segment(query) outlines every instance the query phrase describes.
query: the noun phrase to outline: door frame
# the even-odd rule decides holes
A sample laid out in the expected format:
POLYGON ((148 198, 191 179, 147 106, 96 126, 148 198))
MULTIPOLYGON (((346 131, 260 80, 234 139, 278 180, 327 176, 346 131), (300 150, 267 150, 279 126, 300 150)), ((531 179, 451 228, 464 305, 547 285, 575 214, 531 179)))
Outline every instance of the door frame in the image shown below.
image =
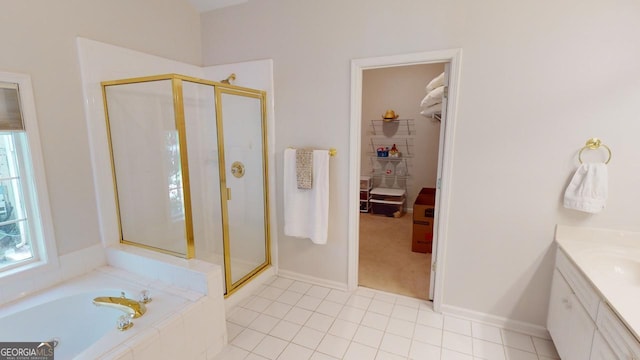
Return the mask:
POLYGON ((364 70, 411 65, 439 63, 450 63, 448 98, 446 112, 447 116, 440 130, 445 132, 441 138, 444 141, 442 159, 438 164, 438 169, 441 175, 439 188, 436 201, 439 205, 435 215, 438 220, 434 231, 432 265, 437 262, 437 269, 435 273, 435 283, 430 284, 434 292, 433 302, 434 310, 439 311, 443 299, 444 263, 446 252, 446 246, 450 192, 452 180, 451 171, 452 167, 458 87, 461 70, 462 49, 453 49, 358 59, 352 59, 351 64, 351 91, 349 187, 348 250, 348 290, 355 290, 358 284, 359 240, 359 179, 361 167, 362 90, 362 79, 364 70))

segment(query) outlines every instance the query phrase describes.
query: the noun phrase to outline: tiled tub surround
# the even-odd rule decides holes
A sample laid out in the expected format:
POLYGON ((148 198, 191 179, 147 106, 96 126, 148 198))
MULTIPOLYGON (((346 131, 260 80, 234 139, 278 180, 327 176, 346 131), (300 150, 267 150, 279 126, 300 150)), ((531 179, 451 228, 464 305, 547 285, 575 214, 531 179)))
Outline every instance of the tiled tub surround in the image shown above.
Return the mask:
MULTIPOLYGON (((219 266, 195 260, 174 259, 162 254, 147 254, 145 250, 116 247, 108 250, 109 263, 116 266, 104 266, 87 273, 82 261, 77 262, 77 269, 85 269, 85 274, 38 293, 26 296, 21 292, 18 300, 5 304, 0 310, 0 323, 3 317, 55 300, 80 294, 87 294, 86 301, 91 302, 95 293, 103 291, 108 296, 120 289, 125 291, 128 297, 136 298, 141 290, 150 289, 153 300, 147 307, 147 313, 134 321, 134 327, 122 333, 115 328, 116 315, 113 320, 113 328, 74 358, 81 359, 210 359, 216 356, 227 342, 221 270, 219 266)), ((61 319, 56 312, 50 321, 64 324, 66 319, 61 319)), ((71 340, 60 338, 61 345, 71 340)), ((85 319, 90 326, 92 319, 85 319)), ((50 333, 49 337, 60 337, 50 333)), ((107 311, 112 309, 98 308, 107 311)))
POLYGON ((530 336, 458 317, 434 313, 430 302, 363 288, 348 292, 282 277, 273 277, 254 291, 252 295, 228 312, 227 321, 229 344, 215 360, 262 360, 267 359, 290 360, 329 360, 333 359, 378 360, 392 359, 449 360, 465 359, 510 360, 540 360, 559 359, 551 340, 530 336))
POLYGON ((558 349, 563 351, 568 358, 580 348, 591 354, 591 359, 624 358, 640 358, 640 309, 637 304, 640 297, 640 232, 629 232, 558 225, 556 232, 556 241, 559 247, 551 295, 548 326, 551 333, 558 342, 558 349), (578 331, 585 332, 578 339, 575 335, 578 331))

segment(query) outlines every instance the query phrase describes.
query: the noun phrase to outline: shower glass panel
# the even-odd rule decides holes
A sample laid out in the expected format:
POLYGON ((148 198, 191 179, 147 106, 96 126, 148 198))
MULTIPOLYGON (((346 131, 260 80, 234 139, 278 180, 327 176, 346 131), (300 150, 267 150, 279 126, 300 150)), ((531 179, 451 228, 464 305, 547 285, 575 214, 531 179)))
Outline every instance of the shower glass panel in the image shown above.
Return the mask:
POLYGON ((104 87, 105 101, 108 118, 109 134, 120 223, 121 241, 186 257, 188 252, 186 224, 185 189, 183 182, 182 160, 179 135, 174 104, 172 80, 159 80, 124 84, 104 87))
POLYGON ((222 130, 222 135, 218 140, 223 146, 221 153, 224 157, 220 171, 222 176, 221 192, 227 195, 226 208, 223 208, 228 231, 225 241, 229 257, 225 259, 227 282, 232 290, 270 263, 268 233, 268 206, 266 192, 266 182, 267 178, 265 153, 267 153, 265 133, 264 110, 264 93, 249 92, 219 87, 216 92, 218 103, 218 128, 222 130))

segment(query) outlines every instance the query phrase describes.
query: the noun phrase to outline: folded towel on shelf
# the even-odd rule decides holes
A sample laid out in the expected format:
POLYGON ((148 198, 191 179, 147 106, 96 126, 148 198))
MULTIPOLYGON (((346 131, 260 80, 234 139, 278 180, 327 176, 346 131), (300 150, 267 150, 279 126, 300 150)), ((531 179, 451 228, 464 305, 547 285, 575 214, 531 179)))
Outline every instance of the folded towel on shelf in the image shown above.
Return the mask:
POLYGON ((423 110, 419 113, 422 115, 426 117, 431 117, 435 114, 438 114, 442 112, 442 103, 440 103, 427 107, 423 107, 423 110))
POLYGON ((439 75, 430 81, 426 87, 426 92, 428 93, 432 91, 438 87, 444 85, 444 72, 439 75))
POLYGON ((311 189, 313 183, 312 179, 313 175, 313 150, 303 149, 297 149, 296 152, 296 173, 297 189, 311 189))
POLYGON ((309 238, 314 244, 327 244, 329 206, 329 150, 313 150, 313 189, 298 189, 296 175, 296 149, 285 149, 284 154, 284 182, 283 186, 284 200, 284 235, 302 238, 309 238))
POLYGON ((564 199, 564 207, 590 213, 597 213, 604 209, 606 200, 608 195, 608 172, 606 164, 602 163, 583 163, 577 170, 572 179, 565 192, 564 199))
POLYGON ((440 86, 430 92, 425 96, 421 102, 420 106, 423 107, 429 107, 442 102, 444 93, 444 86, 440 86))

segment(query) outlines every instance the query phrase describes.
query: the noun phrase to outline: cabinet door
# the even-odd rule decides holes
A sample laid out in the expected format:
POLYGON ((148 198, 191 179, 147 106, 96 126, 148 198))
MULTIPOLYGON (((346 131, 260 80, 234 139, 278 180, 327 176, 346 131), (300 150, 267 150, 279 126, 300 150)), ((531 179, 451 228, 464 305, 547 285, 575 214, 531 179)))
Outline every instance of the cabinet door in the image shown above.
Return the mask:
POLYGON ((618 358, 597 330, 594 335, 593 345, 591 351, 591 355, 590 360, 607 360, 618 359, 618 358))
POLYGON ((554 273, 550 298, 547 326, 560 356, 564 360, 580 360, 589 359, 595 326, 589 315, 579 302, 572 290, 561 274, 556 269, 554 273))

